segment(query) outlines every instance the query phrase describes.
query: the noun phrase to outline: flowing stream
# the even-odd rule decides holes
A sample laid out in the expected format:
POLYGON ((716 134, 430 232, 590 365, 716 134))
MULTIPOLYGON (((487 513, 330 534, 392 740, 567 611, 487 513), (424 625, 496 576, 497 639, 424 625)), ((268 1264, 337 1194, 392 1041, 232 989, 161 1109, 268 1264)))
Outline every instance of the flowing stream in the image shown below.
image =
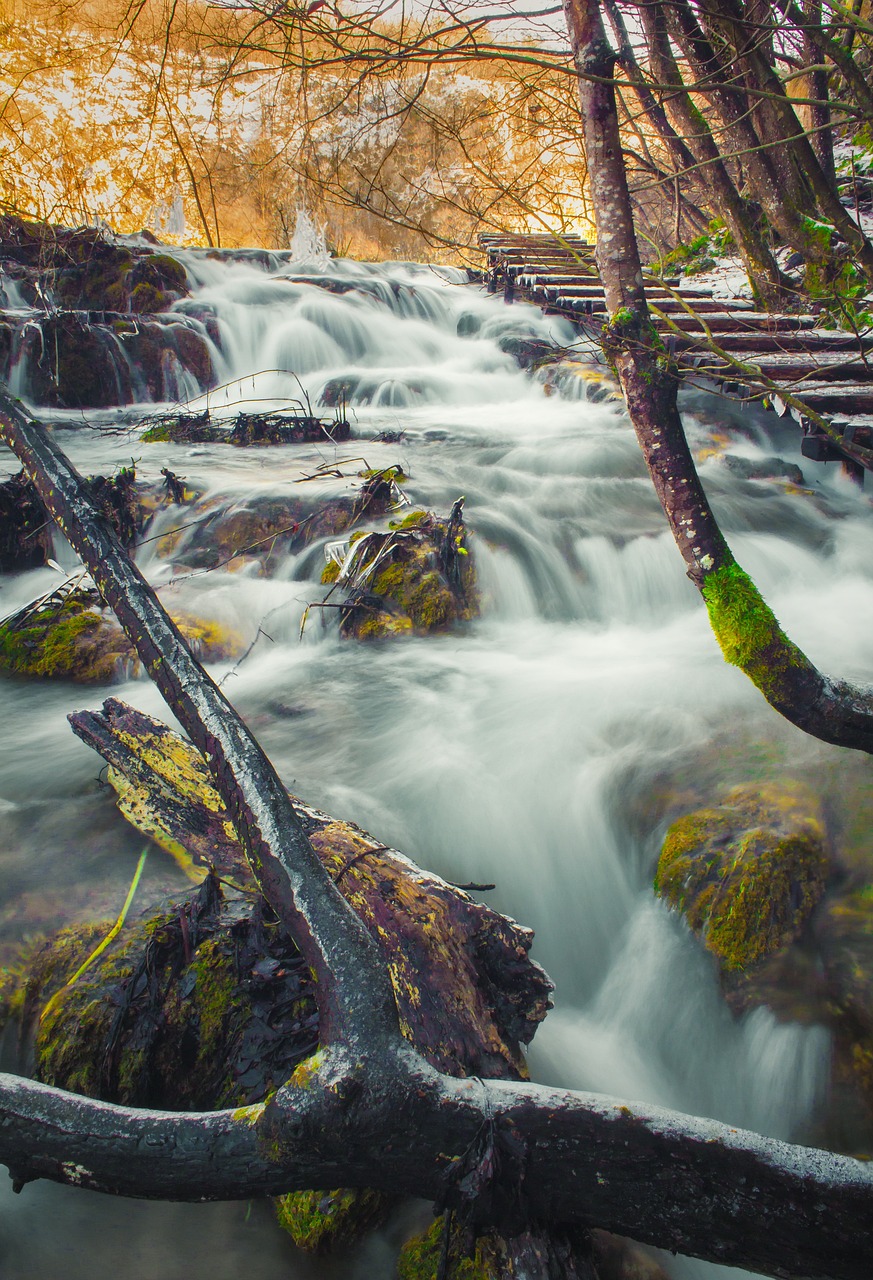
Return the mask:
MULTIPOLYGON (((80 469, 93 474, 136 458, 139 476, 155 480, 165 465, 208 493, 239 498, 287 492, 291 481, 329 461, 349 478, 322 484, 351 491, 359 468, 402 464, 409 500, 441 513, 462 493, 482 592, 482 616, 459 633, 369 645, 339 640, 334 617, 312 611, 301 641, 297 636, 305 603, 321 599, 322 543, 284 560, 271 578, 221 569, 180 578, 149 542, 138 559, 167 602, 218 620, 257 642, 243 662, 215 670, 289 785, 311 803, 363 826, 449 880, 495 883, 487 902, 536 929, 535 955, 556 982, 556 1006, 530 1048, 536 1078, 686 1110, 789 1139, 809 1137, 826 1082, 830 1047, 823 1029, 780 1023, 762 1008, 735 1019, 724 1004, 711 960, 679 919, 656 902, 650 887, 668 807, 687 793, 690 809, 726 784, 785 773, 814 779, 830 804, 840 803, 840 769, 857 767, 854 756, 812 742, 769 710, 745 678, 724 662, 667 530, 622 406, 584 397, 591 380, 571 371, 556 395, 500 349, 508 338, 575 342, 570 326, 523 305, 507 307, 448 270, 342 263, 306 268, 213 261, 192 251, 182 255, 197 290, 176 309, 210 308, 221 343, 212 353, 224 388, 203 395, 190 379, 194 405, 263 407, 308 395, 315 407, 344 388, 354 437, 345 445, 247 449, 138 443, 138 433, 112 434, 119 412, 53 414, 59 441, 80 469)), ((826 669, 848 678, 872 679, 873 581, 868 499, 834 468, 805 464, 806 492, 775 480, 749 480, 725 458, 797 460, 797 434, 769 415, 687 391, 685 421, 723 529, 791 635, 826 669)), ((112 694, 168 719, 148 680, 128 681, 109 690, 4 678, 0 768, 2 943, 76 919, 112 916, 122 901, 141 845, 97 780, 101 762, 69 732, 65 714, 112 694)), ((121 1201, 38 1183, 16 1196, 0 1187, 0 1270, 5 1280, 201 1279, 389 1277, 408 1214, 349 1257, 316 1262, 296 1252, 263 1205, 177 1206, 121 1201)), ((183 886, 168 856, 150 853, 139 906, 183 886)), ((52 582, 52 569, 2 580, 3 613, 52 582)), ((738 1272, 671 1257, 661 1261, 675 1280, 715 1280, 738 1272)), ((596 374, 590 349, 578 357, 596 374)), ((126 421, 155 409, 140 404, 126 421)))

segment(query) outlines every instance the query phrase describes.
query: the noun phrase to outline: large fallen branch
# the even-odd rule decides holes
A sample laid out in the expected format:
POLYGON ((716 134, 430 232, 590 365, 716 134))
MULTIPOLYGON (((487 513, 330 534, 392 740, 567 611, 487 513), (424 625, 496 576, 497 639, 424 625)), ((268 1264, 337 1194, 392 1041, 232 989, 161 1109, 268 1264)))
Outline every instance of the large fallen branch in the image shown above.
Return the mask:
POLYGON ((293 1079, 266 1102, 232 1111, 176 1114, 113 1106, 7 1075, 0 1076, 0 1157, 20 1185, 36 1176, 130 1196, 186 1199, 237 1198, 309 1188, 367 1186, 426 1197, 452 1208, 476 1226, 496 1225, 509 1234, 535 1223, 596 1225, 670 1249, 779 1276, 868 1280, 873 1249, 873 1173, 865 1163, 779 1143, 717 1123, 520 1082, 453 1078, 430 1066, 400 1034, 389 977, 370 936, 330 881, 272 767, 231 707, 196 662, 112 531, 87 507, 81 479, 43 429, 7 396, 0 412, 3 438, 14 448, 45 502, 87 565, 180 721, 203 753, 261 889, 316 971, 324 1047, 303 1080, 293 1079))

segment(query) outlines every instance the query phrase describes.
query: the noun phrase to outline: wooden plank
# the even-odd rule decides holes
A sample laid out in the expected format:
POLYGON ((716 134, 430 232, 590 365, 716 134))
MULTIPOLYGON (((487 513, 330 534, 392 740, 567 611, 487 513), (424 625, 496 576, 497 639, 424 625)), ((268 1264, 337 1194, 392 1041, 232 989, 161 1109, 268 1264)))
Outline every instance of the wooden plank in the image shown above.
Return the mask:
MULTIPOLYGON (((587 298, 604 296, 603 286, 598 283, 571 285, 544 283, 541 278, 531 287, 543 292, 544 296, 551 299, 559 297, 568 298, 587 298)), ((712 290, 685 288, 670 290, 662 286, 646 284, 645 289, 647 297, 654 299, 672 297, 678 295, 689 300, 712 297, 712 290)), ((519 283, 524 282, 524 277, 517 277, 519 283)))
MULTIPOLYGON (((816 317, 793 314, 772 314, 749 311, 730 311, 725 309, 717 313, 708 314, 706 318, 707 325, 714 334, 732 332, 757 333, 777 333, 810 330, 815 327, 816 317)), ((671 323, 684 331, 704 333, 701 322, 694 317, 686 314, 671 316, 671 323)), ((666 336, 671 330, 664 324, 662 328, 666 336)))
MULTIPOLYGON (((853 334, 841 331, 823 330, 798 330, 770 333, 760 330, 737 332, 727 332, 713 329, 713 338, 716 343, 731 352, 767 353, 774 352, 808 352, 812 354, 821 351, 873 351, 873 337, 858 338, 853 334)), ((689 333, 671 336, 676 350, 682 351, 705 350, 706 338, 689 333)))
MULTIPOLYGON (((757 365, 761 377, 784 383, 787 391, 798 394, 796 387, 799 382, 820 383, 824 382, 861 384, 873 381, 873 369, 860 360, 848 360, 844 353, 832 353, 829 357, 823 354, 813 357, 802 354, 762 353, 745 357, 748 362, 757 365)), ((680 366, 703 376, 753 382, 755 374, 746 374, 712 354, 702 353, 692 357, 686 355, 680 358, 680 366)))
POLYGON ((850 417, 873 414, 873 384, 863 384, 849 383, 825 385, 804 381, 792 385, 790 389, 792 393, 806 402, 814 410, 827 416, 850 417))
MULTIPOLYGON (((563 314, 572 319, 577 316, 582 319, 589 315, 606 314, 607 310, 603 296, 589 298, 575 299, 562 294, 550 302, 546 310, 553 314, 563 314)), ((694 300, 694 310, 700 314, 711 314, 726 318, 726 323, 732 318, 723 311, 723 302, 704 298, 694 300)), ((664 314, 688 316, 680 300, 671 298, 657 299, 655 304, 664 314)), ((747 304, 751 313, 751 304, 747 304)), ((689 315, 688 320, 694 320, 689 315)))

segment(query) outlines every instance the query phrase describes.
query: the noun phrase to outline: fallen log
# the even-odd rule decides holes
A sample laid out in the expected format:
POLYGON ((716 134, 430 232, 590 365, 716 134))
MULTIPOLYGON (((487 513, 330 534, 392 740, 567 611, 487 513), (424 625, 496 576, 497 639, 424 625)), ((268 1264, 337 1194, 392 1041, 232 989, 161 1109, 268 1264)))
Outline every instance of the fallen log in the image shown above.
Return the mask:
MULTIPOLYGON (((533 933, 471 899, 465 892, 422 870, 351 823, 335 820, 293 796, 289 798, 327 874, 368 928, 390 973, 402 1030, 433 1066, 453 1074, 526 1078, 521 1046, 528 1043, 550 1007, 551 982, 529 955, 533 933)), ((189 743, 159 721, 112 698, 97 712, 79 711, 69 717, 74 732, 106 760, 121 812, 134 826, 166 848, 192 877, 201 879, 210 869, 248 890, 254 887, 252 875, 228 814, 200 756, 189 743)))
POLYGON ((200 668, 111 530, 93 517, 80 478, 48 436, 9 396, 0 396, 3 439, 14 448, 50 510, 76 547, 180 722, 206 758, 259 888, 317 976, 322 1047, 302 1079, 297 1072, 265 1102, 230 1111, 176 1113, 115 1106, 12 1076, 0 1076, 0 1156, 19 1186, 39 1176, 113 1193, 162 1198, 236 1198, 338 1186, 368 1187, 429 1198, 459 1217, 475 1233, 493 1229, 521 1237, 532 1224, 599 1226, 674 1250, 780 1277, 868 1280, 873 1249, 873 1172, 862 1162, 771 1140, 712 1121, 589 1095, 507 1080, 453 1077, 436 1069, 400 1034, 393 986, 373 937, 346 903, 312 847, 300 817, 263 752, 219 690, 200 668))

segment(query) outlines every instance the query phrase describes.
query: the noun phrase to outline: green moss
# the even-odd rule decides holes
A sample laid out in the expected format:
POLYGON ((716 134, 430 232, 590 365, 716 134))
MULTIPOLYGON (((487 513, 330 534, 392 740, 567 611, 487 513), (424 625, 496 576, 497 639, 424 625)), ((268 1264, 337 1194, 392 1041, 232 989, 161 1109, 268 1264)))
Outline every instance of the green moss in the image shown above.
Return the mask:
POLYGON ((358 472, 359 477, 366 479, 373 479, 377 477, 397 483, 402 483, 409 479, 408 475, 404 472, 400 466, 393 466, 388 468, 378 469, 369 468, 358 472))
POLYGON ((707 576, 702 591, 712 627, 726 661, 740 668, 775 706, 790 700, 794 681, 799 673, 814 674, 814 670, 805 655, 785 634, 752 580, 732 558, 707 576))
POLYGON ((30 965, 25 1007, 36 1011, 57 992, 57 996, 39 1021, 35 1044, 35 1075, 41 1082, 91 1096, 100 1096, 104 1044, 115 1014, 113 1005, 104 999, 107 979, 116 984, 133 971, 124 945, 114 947, 104 954, 98 967, 88 970, 71 986, 65 985, 111 928, 109 921, 100 924, 77 926, 63 931, 44 945, 30 965))
POLYGON ((187 276, 184 266, 169 254, 152 254, 147 260, 148 265, 160 278, 166 288, 182 292, 187 290, 187 276))
POLYGON ((312 1080, 322 1065, 325 1059, 324 1051, 319 1049, 316 1053, 298 1064, 290 1078, 289 1084, 295 1087, 305 1089, 311 1086, 312 1080))
POLYGON ((660 896, 682 911, 692 929, 699 934, 726 971, 747 970, 797 938, 823 892, 828 869, 822 821, 814 798, 801 786, 771 784, 755 787, 739 787, 730 792, 722 805, 683 816, 669 828, 660 855, 654 887, 660 896))
POLYGON ((147 282, 141 282, 135 286, 130 296, 130 311, 139 314, 149 314, 159 312, 165 309, 171 300, 165 291, 147 282))
POLYGON ((303 1250, 321 1253, 340 1248, 347 1248, 383 1221, 393 1202, 384 1193, 370 1189, 339 1189, 326 1191, 306 1191, 292 1193, 276 1198, 275 1205, 279 1223, 292 1237, 296 1245, 303 1250))
POLYGON ((625 328, 633 324, 636 318, 635 311, 627 307, 622 307, 611 314, 610 319, 611 326, 617 329, 625 328))
POLYGON ((147 443, 163 442, 169 442, 173 439, 169 426, 165 424, 159 424, 149 428, 141 435, 140 440, 147 443))
POLYGON ((234 1007, 238 982, 233 954, 225 951, 216 939, 207 939, 198 948, 192 963, 196 978, 192 997, 199 1024, 198 1062, 207 1069, 219 1056, 227 1020, 234 1007))
POLYGON ((709 271, 715 268, 716 264, 715 260, 711 257, 707 256, 702 256, 689 263, 688 263, 684 270, 684 274, 689 277, 709 271))
POLYGON ((405 616, 393 614, 386 611, 368 611, 357 623, 354 629, 354 634, 358 639, 365 640, 380 639, 392 636, 412 634, 413 628, 411 620, 405 616))
POLYGON ((81 664, 82 641, 95 634, 101 626, 100 615, 72 604, 58 613, 48 609, 35 614, 32 626, 16 629, 6 626, 0 627, 0 667, 18 673, 49 678, 66 676, 77 670, 81 664))
POLYGON ((398 521, 389 521, 389 528, 393 530, 403 530, 417 527, 421 525, 423 521, 427 520, 429 513, 424 510, 414 510, 398 521))
POLYGON ((454 620, 458 612, 456 600, 442 575, 434 568, 427 568, 430 557, 428 550, 416 547, 410 555, 400 556, 378 573, 371 584, 375 594, 392 601, 406 614, 415 630, 429 632, 448 625, 454 620))
MULTIPOLYGON (((398 1259, 397 1268, 398 1280, 435 1280, 439 1274, 443 1250, 444 1219, 439 1217, 425 1233, 412 1239, 405 1244, 398 1259)), ((449 1272, 453 1280, 502 1280, 508 1273, 504 1265, 499 1247, 495 1240, 487 1236, 476 1239, 475 1251, 472 1257, 459 1257, 457 1252, 459 1245, 459 1233, 454 1230, 450 1251, 452 1260, 449 1272)))
POLYGON ((331 585, 337 580, 341 571, 341 564, 335 560, 329 560, 326 564, 322 572, 320 581, 324 585, 331 585))

